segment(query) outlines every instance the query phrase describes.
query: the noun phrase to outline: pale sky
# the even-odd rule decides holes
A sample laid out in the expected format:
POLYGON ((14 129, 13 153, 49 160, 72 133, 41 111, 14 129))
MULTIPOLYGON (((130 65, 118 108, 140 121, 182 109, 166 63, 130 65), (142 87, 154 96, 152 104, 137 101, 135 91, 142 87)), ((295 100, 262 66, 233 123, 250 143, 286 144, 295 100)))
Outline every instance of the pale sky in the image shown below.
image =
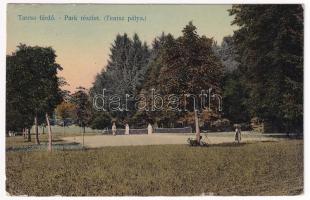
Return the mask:
POLYGON ((231 8, 231 5, 131 5, 71 4, 8 4, 7 15, 7 55, 15 51, 18 44, 23 43, 28 45, 51 46, 56 51, 57 57, 56 61, 63 67, 63 71, 60 72, 60 76, 64 77, 70 85, 64 88, 73 91, 79 86, 90 88, 94 81, 95 75, 105 67, 110 53, 110 47, 118 33, 122 34, 126 32, 130 37, 136 32, 142 41, 146 41, 150 45, 153 39, 158 36, 163 32, 172 34, 176 37, 181 35, 182 28, 191 20, 198 29, 198 34, 214 38, 219 44, 223 37, 228 35, 232 35, 236 27, 231 26, 232 17, 228 15, 227 9, 231 8), (72 16, 96 16, 100 17, 100 21, 65 21, 65 15, 72 16), (125 21, 103 21, 105 15, 116 16, 124 16, 125 21), (145 21, 137 22, 128 22, 126 17, 135 15, 145 17, 145 21), (39 20, 39 15, 54 15, 55 21, 45 21, 39 20), (26 16, 36 16, 36 20, 21 20, 19 15, 26 16))

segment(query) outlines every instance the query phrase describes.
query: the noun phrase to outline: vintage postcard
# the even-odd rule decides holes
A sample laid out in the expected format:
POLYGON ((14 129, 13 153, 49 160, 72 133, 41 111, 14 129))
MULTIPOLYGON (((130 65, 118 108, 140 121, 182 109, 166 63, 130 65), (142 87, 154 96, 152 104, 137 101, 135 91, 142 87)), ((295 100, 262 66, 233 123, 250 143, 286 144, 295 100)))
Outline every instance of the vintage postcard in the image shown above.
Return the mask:
POLYGON ((7 3, 6 26, 5 151, 5 190, 9 196, 190 196, 275 196, 300 195, 304 193, 304 148, 303 131, 304 111, 303 107, 304 47, 304 5, 300 4, 96 4, 69 4, 7 3))

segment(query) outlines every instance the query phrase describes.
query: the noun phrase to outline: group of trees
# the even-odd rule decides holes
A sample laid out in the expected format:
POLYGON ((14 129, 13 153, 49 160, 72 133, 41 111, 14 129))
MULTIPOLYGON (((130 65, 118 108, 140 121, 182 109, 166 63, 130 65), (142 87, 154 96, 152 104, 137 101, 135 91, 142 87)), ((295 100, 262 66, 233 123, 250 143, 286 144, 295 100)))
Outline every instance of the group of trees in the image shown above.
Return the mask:
POLYGON ((257 117, 261 119, 265 122, 271 124, 272 131, 286 131, 303 132, 303 45, 304 33, 303 9, 302 5, 233 5, 229 12, 234 18, 232 23, 240 27, 229 40, 233 41, 227 46, 227 42, 224 38, 224 45, 215 47, 218 56, 222 59, 224 64, 229 60, 230 66, 234 66, 236 62, 238 67, 233 70, 227 70, 223 83, 224 115, 235 122, 242 122, 247 121, 252 117, 257 117), (226 51, 226 49, 233 49, 233 51, 226 51), (224 52, 229 52, 228 57, 224 52))
MULTIPOLYGON (((173 105, 168 104, 166 110, 155 112, 145 112, 145 114, 155 125, 159 123, 165 126, 174 126, 176 122, 180 123, 184 125, 188 124, 188 118, 193 118, 193 113, 195 109, 199 109, 202 113, 200 93, 204 90, 207 91, 211 88, 214 93, 221 94, 220 84, 223 76, 223 67, 220 61, 215 55, 212 49, 213 39, 197 35, 197 29, 191 21, 182 31, 183 35, 175 39, 171 34, 165 36, 164 34, 153 42, 153 46, 157 47, 157 54, 150 64, 142 92, 146 94, 146 96, 150 96, 151 90, 155 89, 157 94, 169 98, 169 94, 177 94, 180 98, 174 97, 174 100, 178 102, 173 105), (181 110, 170 109, 170 107, 177 107, 181 110), (185 95, 191 95, 187 98, 181 98, 185 95)), ((213 108, 217 107, 217 103, 212 103, 213 108)), ((219 112, 215 108, 213 112, 219 112)), ((140 115, 139 111, 136 115, 140 115)))
MULTIPOLYGON (((178 94, 185 93, 196 94, 203 89, 211 88, 223 97, 223 111, 217 115, 203 114, 208 120, 212 116, 228 118, 232 123, 249 122, 253 117, 257 117, 272 125, 272 131, 287 131, 302 132, 303 126, 303 11, 302 5, 233 5, 229 12, 235 19, 231 22, 239 27, 232 36, 224 37, 221 45, 217 45, 212 39, 197 34, 195 26, 190 22, 183 30, 183 36, 175 38, 170 34, 163 34, 154 40, 150 49, 144 44, 145 60, 137 74, 137 70, 132 71, 134 75, 139 75, 140 79, 125 78, 126 70, 131 71, 136 66, 127 61, 136 58, 127 52, 132 49, 131 41, 126 35, 117 37, 111 49, 111 54, 108 66, 97 76, 93 87, 90 91, 100 93, 103 88, 108 89, 107 93, 114 93, 125 94, 132 85, 137 86, 131 88, 131 94, 144 94, 149 95, 151 89, 155 89, 158 94, 164 95, 169 93, 178 94), (109 86, 109 84, 117 85, 117 87, 109 86), (117 75, 117 70, 122 76, 117 75)), ((171 112, 167 111, 151 112, 144 111, 132 112, 121 117, 110 111, 100 112, 100 116, 96 118, 96 123, 99 123, 101 116, 106 123, 110 117, 127 121, 132 120, 133 124, 163 123, 167 126, 172 122, 185 121, 194 115, 190 112, 171 112)), ((194 105, 189 100, 188 104, 194 105)), ((133 38, 138 38, 136 34, 133 38)), ((141 53, 143 51, 140 44, 141 53)))
MULTIPOLYGON (((150 50, 146 44, 142 44, 137 34, 134 35, 132 40, 128 38, 126 34, 117 36, 111 49, 111 55, 106 69, 97 75, 95 82, 91 90, 91 94, 101 94, 104 89, 106 98, 110 95, 119 94, 121 98, 128 94, 135 97, 142 94, 147 97, 151 96, 151 90, 155 89, 157 93, 163 96, 171 94, 200 94, 201 90, 212 88, 220 94, 220 81, 222 77, 223 71, 221 62, 215 55, 212 49, 213 40, 204 36, 199 36, 196 31, 196 27, 190 22, 183 30, 183 35, 175 39, 171 34, 165 35, 164 33, 153 41, 152 47, 150 50)), ((107 115, 118 120, 121 124, 130 121, 133 126, 147 125, 147 122, 156 123, 163 122, 167 125, 178 120, 186 114, 185 112, 153 111, 144 111, 135 110, 134 106, 136 102, 135 98, 131 98, 134 99, 127 105, 129 111, 119 112, 108 110, 105 115, 99 114, 106 121, 107 115)), ((187 104, 187 108, 193 112, 194 103, 190 101, 182 103, 187 104)), ((182 104, 181 98, 179 103, 182 104)), ((97 121, 100 119, 95 117, 97 121)), ((197 106, 200 103, 196 102, 197 106)))
POLYGON ((31 140, 30 128, 35 124, 36 143, 40 143, 38 135, 38 125, 44 123, 45 120, 47 125, 49 125, 49 117, 53 113, 55 108, 62 100, 63 92, 60 88, 64 83, 62 79, 57 76, 58 71, 63 69, 55 61, 56 55, 54 50, 49 47, 45 48, 36 46, 34 47, 28 46, 24 44, 20 44, 12 55, 7 56, 6 109, 6 127, 7 131, 24 131, 28 128, 28 141, 31 140))
MULTIPOLYGON (((194 111, 200 103, 190 99, 184 100, 178 98, 179 104, 185 104, 187 111, 164 111, 136 110, 137 96, 144 95, 148 97, 154 89, 158 95, 165 96, 171 94, 190 94, 199 95, 201 91, 210 89, 223 97, 223 111, 213 109, 208 111, 202 110, 200 117, 204 120, 212 120, 218 118, 227 118, 234 123, 248 122, 254 117, 258 117, 264 121, 272 124, 273 131, 290 131, 303 132, 303 10, 302 5, 233 5, 229 12, 234 18, 232 24, 238 25, 239 29, 231 36, 224 37, 220 46, 213 39, 198 35, 196 27, 191 22, 183 28, 182 35, 176 38, 170 34, 164 34, 154 39, 150 47, 139 39, 136 33, 131 39, 127 34, 117 35, 110 49, 110 55, 107 66, 97 75, 93 84, 89 91, 84 88, 79 88, 72 96, 59 89, 66 82, 57 76, 57 72, 62 69, 55 61, 56 56, 53 49, 20 45, 15 53, 7 57, 7 130, 20 130, 41 124, 54 112, 57 105, 56 113, 63 121, 65 127, 65 118, 73 118, 78 125, 84 128, 88 126, 99 129, 111 126, 113 120, 122 125, 129 122, 133 126, 140 127, 150 123, 165 126, 175 126, 179 121, 183 124, 193 123, 194 111), (94 96, 104 93, 106 100, 115 95, 119 95, 119 100, 111 103, 118 104, 122 111, 110 109, 110 105, 104 105, 105 111, 95 110, 92 105, 94 96), (126 102, 126 94, 130 96, 130 100, 126 102), (126 103, 126 109, 122 106, 121 101, 126 103)), ((107 100, 101 103, 110 104, 107 100)))
POLYGON ((28 46, 24 44, 20 44, 15 52, 7 56, 6 109, 6 131, 11 131, 27 133, 27 140, 31 142, 31 130, 34 126, 35 138, 36 143, 40 145, 38 126, 48 126, 49 138, 51 144, 51 129, 50 124, 55 124, 54 116, 61 120, 65 128, 69 119, 80 126, 84 128, 88 125, 92 115, 88 92, 85 88, 79 87, 76 92, 70 95, 70 91, 62 90, 61 87, 67 84, 63 78, 58 76, 58 72, 63 68, 55 62, 56 56, 55 51, 50 47, 28 46))
POLYGON ((56 120, 61 120, 61 123, 64 128, 64 133, 65 131, 65 127, 69 125, 75 124, 83 128, 83 132, 85 133, 85 129, 90 123, 92 119, 93 113, 93 111, 88 92, 88 90, 82 87, 77 87, 75 93, 71 94, 67 91, 66 94, 63 100, 56 108, 55 112, 56 116, 56 120))

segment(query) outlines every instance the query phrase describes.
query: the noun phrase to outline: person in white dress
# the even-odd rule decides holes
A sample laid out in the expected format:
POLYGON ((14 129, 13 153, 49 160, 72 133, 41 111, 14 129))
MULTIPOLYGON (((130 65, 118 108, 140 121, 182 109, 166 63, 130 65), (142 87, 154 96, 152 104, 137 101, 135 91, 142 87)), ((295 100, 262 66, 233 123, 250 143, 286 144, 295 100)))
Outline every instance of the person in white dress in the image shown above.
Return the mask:
POLYGON ((116 133, 116 127, 115 122, 113 122, 112 129, 112 133, 115 137, 116 133))
POLYGON ((129 135, 129 126, 130 125, 126 124, 125 129, 125 135, 129 135))
POLYGON ((152 126, 149 122, 148 126, 147 130, 148 128, 148 135, 151 135, 152 133, 152 126))

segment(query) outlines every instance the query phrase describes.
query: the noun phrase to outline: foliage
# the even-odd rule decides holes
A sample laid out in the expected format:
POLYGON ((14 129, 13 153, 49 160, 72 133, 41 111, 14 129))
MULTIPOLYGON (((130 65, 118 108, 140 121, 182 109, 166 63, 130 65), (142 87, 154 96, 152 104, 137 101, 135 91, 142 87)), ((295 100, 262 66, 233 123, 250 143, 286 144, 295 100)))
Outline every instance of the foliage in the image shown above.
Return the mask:
POLYGON ((51 114, 54 110, 57 104, 61 102, 62 98, 62 92, 60 88, 62 82, 57 75, 58 71, 63 69, 55 62, 56 55, 54 50, 50 47, 28 46, 24 44, 20 44, 12 55, 7 55, 7 88, 6 92, 7 98, 6 97, 7 109, 6 108, 7 116, 7 131, 12 130, 19 131, 23 128, 29 128, 33 125, 33 120, 35 116, 39 118, 41 122, 45 113, 51 114))
POLYGON ((225 74, 222 85, 223 89, 223 117, 227 117, 229 119, 234 123, 249 122, 250 120, 250 114, 246 103, 247 101, 248 93, 245 86, 244 85, 244 80, 243 80, 239 70, 234 70, 236 71, 229 72, 225 74))
MULTIPOLYGON (((248 122, 252 117, 257 117, 268 123, 272 124, 272 131, 280 131, 303 132, 303 50, 304 26, 302 5, 233 5, 229 12, 235 18, 231 23, 240 27, 235 31, 233 36, 225 36, 221 45, 217 45, 212 38, 197 35, 197 29, 191 21, 183 28, 181 36, 177 37, 163 33, 154 39, 150 49, 135 33, 131 39, 126 33, 117 35, 110 49, 110 55, 107 66, 96 77, 89 94, 85 89, 81 88, 74 94, 73 102, 76 108, 75 117, 81 127, 91 126, 96 128, 110 126, 111 119, 116 120, 119 125, 123 125, 127 122, 133 123, 131 127, 141 127, 149 123, 159 126, 171 127, 186 123, 192 122, 194 103, 192 99, 179 99, 179 105, 185 105, 187 111, 168 110, 173 106, 165 105, 164 111, 136 110, 137 96, 141 95, 150 96, 152 88, 161 96, 173 94, 179 95, 190 94, 199 95, 201 91, 212 88, 213 92, 223 97, 223 113, 216 112, 217 102, 211 100, 212 112, 205 116, 204 121, 212 121, 221 117, 227 118, 234 123, 248 122), (94 111, 91 107, 92 98, 97 94, 102 94, 103 90, 105 95, 105 105, 106 111, 94 111), (110 108, 111 104, 107 104, 113 95, 119 95, 119 111, 114 111, 110 108), (130 95, 128 102, 126 95, 130 95)), ((45 119, 44 113, 52 114, 57 106, 68 92, 59 90, 66 83, 64 79, 57 76, 58 71, 63 69, 55 62, 56 55, 54 50, 50 47, 29 46, 21 44, 12 55, 7 55, 6 130, 20 131, 24 128, 31 128, 35 117, 43 126, 45 119)), ((63 119, 69 115, 67 104, 62 103, 56 110, 59 116, 63 119)), ((200 105, 200 98, 196 98, 196 105, 200 105)), ((200 110, 202 114, 206 110, 200 110)))
MULTIPOLYGON (((175 39, 171 34, 165 35, 163 34, 159 39, 154 41, 153 46, 157 48, 157 57, 151 61, 149 70, 147 74, 143 92, 150 95, 150 89, 154 88, 162 96, 173 94, 181 95, 188 94, 192 94, 198 96, 204 90, 212 89, 214 93, 221 94, 221 89, 220 85, 223 74, 223 67, 219 59, 215 55, 212 49, 213 40, 204 36, 199 36, 197 33, 196 28, 191 22, 182 29, 183 35, 175 39)), ((169 110, 169 107, 165 107, 166 110, 161 112, 153 112, 149 113, 150 117, 155 121, 163 121, 167 124, 173 124, 185 114, 183 111, 179 112, 169 110)), ((190 112, 199 107, 194 108, 194 103, 191 97, 186 101, 183 99, 179 99, 180 105, 184 105, 190 112)), ((196 98, 196 105, 201 105, 200 98, 196 98)), ((210 104, 213 105, 213 109, 215 108, 213 103, 210 104)))
POLYGON ((93 129, 97 129, 102 130, 106 128, 111 128, 112 124, 111 122, 112 122, 111 116, 106 112, 97 112, 99 113, 94 113, 90 123, 90 127, 93 129))
POLYGON ((69 102, 64 101, 56 107, 56 113, 57 117, 63 120, 64 125, 66 125, 65 122, 66 119, 69 118, 73 119, 76 118, 76 108, 74 104, 68 101, 69 102))
POLYGON ((221 59, 221 61, 224 67, 224 71, 227 73, 231 72, 237 69, 239 64, 236 60, 237 54, 236 49, 234 45, 233 37, 231 36, 227 36, 225 37, 224 37, 222 42, 220 46, 218 46, 215 42, 213 45, 213 50, 216 56, 221 59))
MULTIPOLYGON (((184 35, 176 39, 171 38, 167 38, 167 41, 164 46, 163 51, 163 57, 162 66, 159 78, 159 84, 164 94, 200 94, 202 90, 207 90, 211 88, 220 94, 220 81, 222 77, 223 69, 219 59, 213 54, 212 47, 213 40, 205 37, 206 36, 199 36, 196 31, 197 28, 190 22, 182 31, 184 35)), ((193 104, 189 107, 193 110, 193 104)))
POLYGON ((85 88, 81 87, 78 87, 76 92, 72 94, 72 96, 71 100, 75 107, 75 120, 79 126, 84 128, 84 133, 85 131, 85 127, 89 125, 92 115, 91 103, 90 98, 88 92, 85 88))
POLYGON ((245 82, 244 86, 248 91, 247 108, 253 118, 255 116, 272 123, 274 131, 280 131, 282 130, 302 132, 303 126, 303 24, 303 10, 302 5, 234 5, 230 11, 230 15, 234 16, 233 23, 241 27, 234 34, 234 42, 238 56, 237 60, 241 63, 239 68, 245 82))
POLYGON ((120 111, 116 111, 110 110, 108 105, 104 106, 113 117, 117 117, 120 121, 127 120, 134 115, 134 111, 133 113, 135 101, 134 98, 139 92, 147 70, 148 61, 150 56, 150 52, 146 43, 142 44, 137 34, 134 34, 133 39, 129 38, 126 33, 123 35, 117 35, 115 40, 110 50, 111 52, 108 64, 105 69, 103 69, 101 73, 97 75, 94 84, 90 91, 92 96, 96 94, 102 94, 104 88, 105 90, 105 96, 107 100, 114 95, 119 95, 120 99, 120 102, 125 102, 126 94, 130 95, 129 99, 127 106, 127 110, 123 108, 123 103, 121 103, 120 108, 124 110, 120 111))

